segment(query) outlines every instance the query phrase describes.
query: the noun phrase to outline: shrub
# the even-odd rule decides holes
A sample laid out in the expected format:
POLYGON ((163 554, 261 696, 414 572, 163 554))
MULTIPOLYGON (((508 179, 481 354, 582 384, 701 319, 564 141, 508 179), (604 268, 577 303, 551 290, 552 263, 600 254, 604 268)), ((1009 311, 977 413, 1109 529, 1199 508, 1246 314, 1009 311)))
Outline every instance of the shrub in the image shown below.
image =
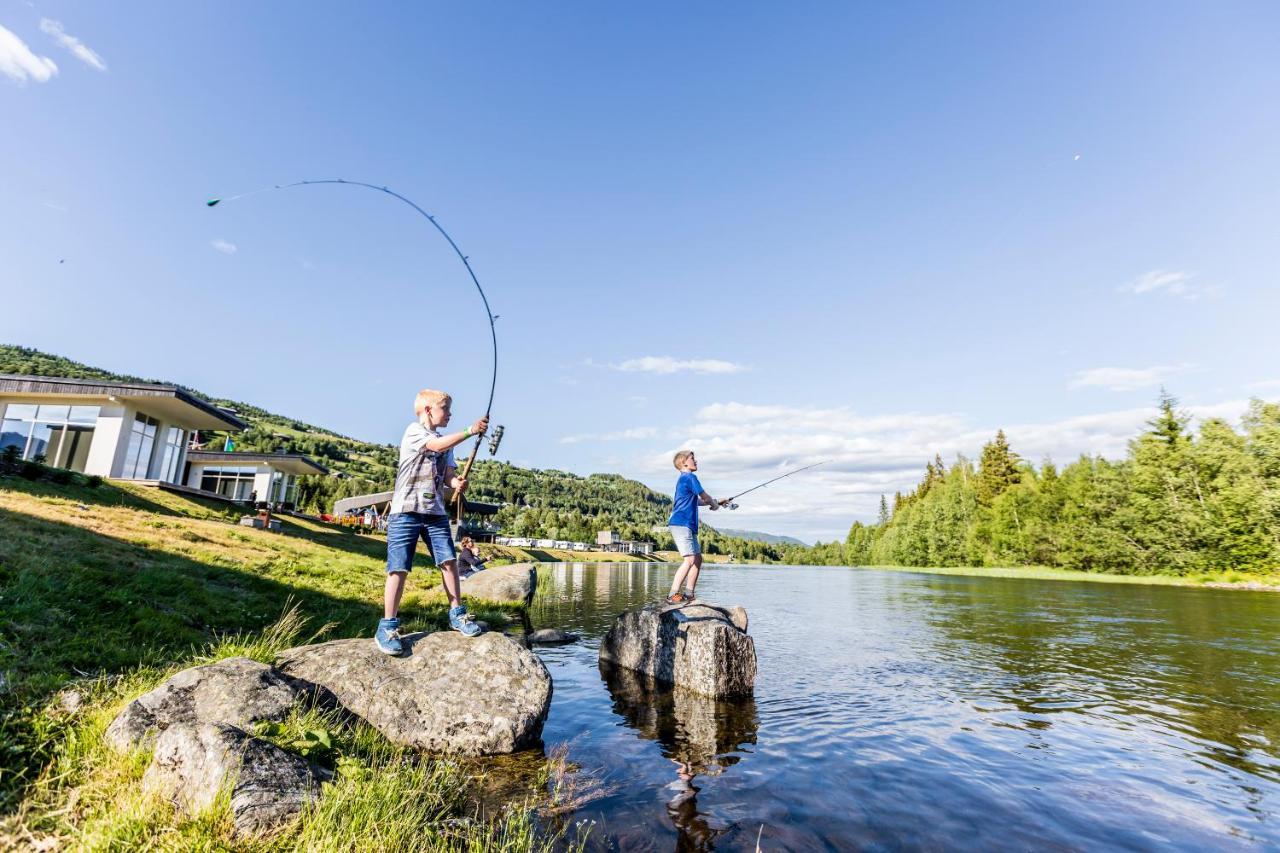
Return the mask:
POLYGON ((16 466, 20 460, 21 452, 20 448, 15 445, 11 445, 4 448, 0 454, 0 458, 6 464, 16 466))
POLYGON ((103 478, 98 475, 89 475, 86 480, 86 485, 88 488, 95 489, 101 486, 103 482, 103 478))
POLYGON ((30 480, 36 480, 41 478, 45 471, 44 465, 34 460, 28 460, 22 463, 19 473, 23 478, 30 480))
POLYGON ((52 482, 58 485, 67 485, 71 483, 73 479, 73 472, 67 469, 57 468, 50 471, 50 478, 52 482))

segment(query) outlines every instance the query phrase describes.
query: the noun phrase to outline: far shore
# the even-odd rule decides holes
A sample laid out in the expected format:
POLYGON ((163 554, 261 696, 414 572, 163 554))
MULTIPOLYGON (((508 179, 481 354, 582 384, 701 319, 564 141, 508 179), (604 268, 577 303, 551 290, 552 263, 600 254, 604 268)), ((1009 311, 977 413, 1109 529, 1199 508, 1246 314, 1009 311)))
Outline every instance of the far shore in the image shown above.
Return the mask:
MULTIPOLYGON (((851 568, 946 575, 1001 578, 1192 587, 1252 591, 1280 592, 1280 575, 1255 575, 1228 570, 1219 574, 1185 576, 1163 575, 1115 575, 1039 566, 1023 567, 926 567, 904 566, 859 566, 851 568)), ((557 549, 536 549, 489 545, 485 549, 503 562, 654 562, 679 563, 680 555, 673 551, 657 551, 650 555, 632 555, 602 551, 580 552, 557 549)), ((728 554, 704 554, 704 563, 737 564, 728 554)))

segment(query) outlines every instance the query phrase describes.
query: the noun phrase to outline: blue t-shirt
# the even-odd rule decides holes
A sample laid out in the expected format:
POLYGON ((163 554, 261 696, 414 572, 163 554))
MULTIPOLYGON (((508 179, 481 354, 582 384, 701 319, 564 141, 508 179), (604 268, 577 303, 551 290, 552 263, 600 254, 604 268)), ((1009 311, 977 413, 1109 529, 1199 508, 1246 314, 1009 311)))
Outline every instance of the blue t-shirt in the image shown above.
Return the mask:
POLYGON ((667 524, 689 527, 695 534, 698 529, 698 517, 699 495, 704 491, 697 477, 691 472, 682 472, 677 481, 674 496, 674 510, 667 524))

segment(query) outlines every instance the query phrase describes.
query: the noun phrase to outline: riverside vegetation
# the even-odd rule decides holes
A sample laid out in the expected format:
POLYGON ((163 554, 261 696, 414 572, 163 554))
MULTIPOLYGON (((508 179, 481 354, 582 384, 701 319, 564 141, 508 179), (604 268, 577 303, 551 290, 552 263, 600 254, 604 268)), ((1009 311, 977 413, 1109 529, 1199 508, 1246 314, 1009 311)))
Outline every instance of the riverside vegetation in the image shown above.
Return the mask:
MULTIPOLYGON (((1016 455, 1001 431, 982 451, 977 464, 961 456, 949 465, 939 457, 926 464, 923 478, 912 492, 881 499, 879 518, 873 523, 854 522, 845 540, 808 546, 735 537, 705 526, 701 539, 707 555, 733 555, 739 562, 900 567, 1003 568, 1040 577, 1170 577, 1184 581, 1280 583, 1280 404, 1254 400, 1239 432, 1220 419, 1207 419, 1193 435, 1174 398, 1163 395, 1148 429, 1131 442, 1127 459, 1116 461, 1085 455, 1060 470, 1049 459, 1036 466, 1016 455)), ((507 535, 592 542, 598 529, 613 529, 625 539, 656 541, 659 551, 675 550, 664 524, 672 506, 668 496, 611 473, 582 477, 562 471, 527 469, 494 460, 478 460, 472 471, 472 497, 504 504, 495 519, 507 535)), ((394 477, 395 447, 364 442, 234 401, 211 400, 235 410, 252 428, 233 436, 240 450, 288 450, 313 456, 344 477, 300 477, 299 504, 304 511, 324 512, 337 498, 389 489, 394 477)), ((0 372, 110 379, 133 379, 27 348, 0 345, 0 372)), ((224 436, 209 433, 205 447, 221 448, 224 436)))
MULTIPOLYGON (((92 848, 224 849, 231 844, 229 802, 190 818, 179 817, 167 803, 142 793, 139 783, 149 757, 144 752, 118 755, 102 741, 106 726, 125 704, 186 667, 240 655, 268 663, 280 650, 312 639, 365 636, 379 615, 384 544, 333 526, 285 516, 283 536, 235 526, 239 513, 225 505, 138 486, 17 477, 0 471, 0 842, 46 849, 70 845, 92 848)), ((504 806, 479 805, 474 793, 489 784, 477 764, 429 759, 393 746, 366 725, 351 725, 318 710, 303 710, 261 735, 336 772, 324 795, 289 833, 248 846, 265 850, 447 849, 452 850, 536 850, 581 845, 579 828, 540 816, 566 811, 560 801, 575 783, 562 753, 526 762, 515 787, 504 781, 504 806)), ((445 607, 425 593, 439 578, 421 554, 405 607, 407 630, 433 630, 446 626, 445 607)), ((512 607, 472 605, 478 617, 496 626, 515 618, 512 607)))

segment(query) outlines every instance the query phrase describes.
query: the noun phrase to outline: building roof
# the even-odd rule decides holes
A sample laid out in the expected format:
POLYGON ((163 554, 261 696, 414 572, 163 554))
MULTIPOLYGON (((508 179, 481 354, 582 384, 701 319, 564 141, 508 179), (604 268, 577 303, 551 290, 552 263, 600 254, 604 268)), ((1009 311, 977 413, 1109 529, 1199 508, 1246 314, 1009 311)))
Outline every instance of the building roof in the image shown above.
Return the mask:
POLYGON ((169 414, 183 418, 192 428, 201 429, 245 430, 248 425, 232 414, 197 396, 187 389, 174 385, 12 374, 0 374, 0 395, 24 395, 50 397, 79 398, 85 397, 147 399, 169 414))
POLYGON ((300 454, 244 452, 203 451, 193 450, 187 452, 187 459, 191 464, 214 465, 236 465, 264 463, 286 473, 301 474, 328 474, 327 469, 308 457, 300 454))

